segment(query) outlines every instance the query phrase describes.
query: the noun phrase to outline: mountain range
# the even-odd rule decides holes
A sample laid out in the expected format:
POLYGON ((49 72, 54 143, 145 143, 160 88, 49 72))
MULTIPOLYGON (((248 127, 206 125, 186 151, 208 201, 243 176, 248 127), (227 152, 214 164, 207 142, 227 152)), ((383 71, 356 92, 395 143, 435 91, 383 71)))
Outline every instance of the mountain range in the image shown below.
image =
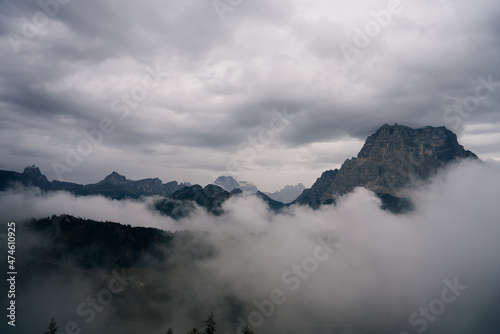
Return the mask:
POLYGON ((84 196, 89 195, 100 195, 114 199, 134 198, 138 198, 142 196, 151 196, 155 195, 166 196, 170 196, 175 192, 187 186, 192 186, 188 183, 179 183, 175 181, 164 183, 158 178, 134 181, 130 180, 114 171, 103 180, 94 184, 83 185, 69 182, 63 182, 56 180, 50 181, 41 173, 39 168, 33 165, 26 167, 22 173, 0 170, 0 190, 5 190, 16 185, 31 186, 37 187, 44 191, 67 191, 76 195, 84 196))
POLYGON ((289 205, 306 205, 316 209, 323 205, 335 204, 337 198, 352 191, 357 187, 363 187, 377 194, 382 199, 382 207, 398 214, 412 209, 412 204, 405 191, 436 174, 438 170, 459 159, 479 159, 475 154, 463 148, 459 143, 455 134, 444 127, 427 127, 416 129, 396 124, 392 126, 386 124, 366 139, 365 143, 358 155, 345 161, 339 169, 325 171, 316 181, 311 188, 305 189, 303 185, 285 187, 282 191, 271 194, 260 193, 255 185, 249 182, 237 181, 230 176, 221 176, 212 184, 205 187, 175 181, 164 183, 158 178, 132 181, 114 171, 103 180, 95 184, 83 185, 68 182, 50 181, 34 166, 26 167, 22 173, 0 170, 0 190, 4 190, 16 184, 38 187, 44 191, 67 191, 79 196, 94 195, 101 195, 115 199, 134 198, 145 196, 162 196, 163 198, 156 201, 154 207, 161 212, 175 219, 186 217, 195 209, 195 203, 215 215, 223 214, 222 205, 229 197, 252 194, 266 202, 271 210, 278 211, 289 205))
MULTIPOLYGON (((259 192, 258 188, 253 183, 246 181, 239 181, 235 179, 231 176, 220 176, 215 180, 214 184, 219 186, 229 192, 239 188, 242 192, 251 193, 255 194, 259 192)), ((280 202, 287 204, 293 202, 306 188, 301 183, 295 186, 288 185, 279 191, 271 193, 262 193, 270 198, 275 201, 280 202)))

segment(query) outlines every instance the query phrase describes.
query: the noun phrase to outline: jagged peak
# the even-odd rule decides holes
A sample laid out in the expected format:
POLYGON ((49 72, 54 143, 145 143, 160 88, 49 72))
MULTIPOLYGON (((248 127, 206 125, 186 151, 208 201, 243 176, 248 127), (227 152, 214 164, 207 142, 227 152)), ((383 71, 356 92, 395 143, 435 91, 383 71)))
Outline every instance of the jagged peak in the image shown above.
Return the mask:
POLYGON ((335 170, 329 169, 331 170, 328 170, 322 173, 321 177, 319 178, 321 178, 325 177, 329 175, 333 175, 337 173, 338 173, 339 170, 337 169, 333 169, 335 170))
POLYGON ((112 172, 112 173, 105 177, 104 181, 109 182, 113 184, 118 184, 126 182, 127 180, 125 176, 120 174, 115 171, 112 172))
POLYGON ((39 167, 35 166, 36 165, 26 166, 23 172, 23 174, 35 174, 42 175, 41 171, 40 171, 39 167))
MULTIPOLYGON (((374 133, 367 138, 362 148, 356 158, 367 158, 373 154, 373 151, 377 146, 380 150, 380 143, 384 142, 387 150, 404 150, 406 149, 415 150, 414 144, 423 145, 430 143, 442 145, 441 143, 458 148, 460 147, 456 134, 443 126, 435 127, 431 126, 427 126, 419 128, 413 128, 395 123, 394 125, 385 124, 374 133)), ((380 155, 382 153, 379 149, 375 154, 380 155)))

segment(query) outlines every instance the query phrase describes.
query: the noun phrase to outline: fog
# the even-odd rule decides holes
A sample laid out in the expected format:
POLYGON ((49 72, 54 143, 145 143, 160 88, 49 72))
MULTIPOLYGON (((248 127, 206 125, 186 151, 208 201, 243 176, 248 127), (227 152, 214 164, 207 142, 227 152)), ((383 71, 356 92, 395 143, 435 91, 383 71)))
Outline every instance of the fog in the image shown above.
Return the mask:
MULTIPOLYGON (((257 197, 234 197, 224 204, 225 215, 218 217, 210 216, 201 209, 187 219, 175 221, 149 210, 153 199, 117 201, 96 197, 75 197, 66 193, 43 194, 32 189, 5 192, 0 195, 1 222, 65 213, 102 221, 115 221, 136 226, 150 226, 168 230, 188 230, 210 231, 203 238, 203 242, 176 244, 176 254, 171 263, 176 265, 147 289, 156 293, 168 293, 169 299, 139 297, 128 292, 118 294, 91 326, 79 321, 82 332, 131 333, 164 333, 171 323, 176 333, 185 333, 193 327, 201 327, 209 312, 213 311, 221 333, 235 333, 239 324, 247 322, 259 333, 498 333, 500 325, 496 319, 499 312, 500 252, 500 205, 500 168, 493 163, 463 162, 444 170, 429 182, 408 193, 415 205, 415 211, 404 215, 394 215, 380 209, 380 201, 373 193, 361 188, 341 198, 336 206, 327 206, 315 211, 305 207, 292 207, 282 214, 271 214, 257 197), (204 246, 213 249, 213 256, 202 260, 184 261, 183 252, 204 246), (119 317, 125 305, 137 314, 147 314, 141 318, 125 319, 119 317), (163 316, 155 320, 149 312, 158 312, 163 316)), ((30 301, 32 315, 35 320, 57 317, 61 323, 79 318, 74 309, 87 295, 99 292, 84 279, 63 283, 54 276, 44 281, 43 290, 21 292, 20 300, 30 301), (71 297, 70 291, 81 291, 76 298, 71 297), (43 301, 51 298, 52 302, 46 307, 43 301)), ((18 319, 26 325, 27 319, 18 319)))

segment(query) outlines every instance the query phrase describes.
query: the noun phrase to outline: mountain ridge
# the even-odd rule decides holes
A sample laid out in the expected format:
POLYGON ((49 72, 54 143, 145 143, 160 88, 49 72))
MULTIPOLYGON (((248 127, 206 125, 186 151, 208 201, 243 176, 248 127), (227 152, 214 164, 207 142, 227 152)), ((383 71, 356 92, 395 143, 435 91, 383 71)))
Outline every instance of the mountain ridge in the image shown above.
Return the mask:
POLYGON ((57 180, 49 181, 46 176, 41 173, 38 167, 33 165, 25 168, 23 172, 19 173, 14 171, 0 171, 0 190, 5 190, 17 184, 25 186, 34 186, 39 188, 44 191, 67 191, 76 195, 86 196, 87 195, 101 195, 115 199, 134 198, 138 198, 142 196, 151 196, 155 195, 170 196, 176 191, 191 185, 188 183, 179 183, 175 181, 164 183, 158 178, 150 179, 143 179, 135 181, 127 179, 124 175, 119 174, 114 171, 102 180, 94 184, 88 184, 84 185, 70 182, 62 182, 57 180))
POLYGON ((382 207, 396 213, 401 213, 412 209, 411 199, 406 198, 405 191, 420 181, 425 181, 452 162, 462 159, 472 159, 479 160, 476 155, 459 144, 456 134, 442 126, 436 127, 428 126, 415 129, 399 124, 391 125, 385 124, 368 137, 356 157, 346 160, 339 169, 325 171, 316 181, 311 188, 305 189, 293 202, 285 204, 260 191, 252 183, 236 181, 233 177, 219 177, 214 184, 205 187, 172 181, 164 184, 159 178, 151 178, 133 181, 114 171, 97 184, 83 185, 67 182, 49 181, 36 166, 26 167, 23 173, 8 171, 0 171, 0 190, 4 190, 16 183, 28 186, 36 186, 45 191, 65 190, 77 195, 91 195, 98 194, 115 199, 134 198, 159 195, 168 198, 155 204, 155 208, 177 220, 193 212, 194 204, 204 207, 209 213, 216 215, 222 214, 222 203, 232 196, 239 196, 241 192, 254 194, 263 200, 273 211, 277 212, 291 205, 306 205, 316 209, 323 205, 335 204, 337 198, 352 191, 357 187, 363 187, 377 194, 382 199, 382 207))
POLYGON ((298 198, 302 192, 306 189, 304 185, 300 183, 295 186, 290 185, 286 185, 285 187, 278 191, 276 191, 272 193, 266 192, 265 194, 275 201, 278 201, 286 204, 292 202, 298 198))

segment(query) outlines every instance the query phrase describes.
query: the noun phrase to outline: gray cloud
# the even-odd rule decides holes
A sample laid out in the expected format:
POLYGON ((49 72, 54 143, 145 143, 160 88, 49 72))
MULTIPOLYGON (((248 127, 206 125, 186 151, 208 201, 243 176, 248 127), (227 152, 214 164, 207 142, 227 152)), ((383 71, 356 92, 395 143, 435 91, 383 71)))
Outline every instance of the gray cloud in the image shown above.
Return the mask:
MULTIPOLYGON (((261 172, 252 175, 256 184, 263 183, 267 173, 283 159, 288 148, 309 148, 317 143, 338 141, 347 136, 363 139, 384 123, 398 123, 412 126, 445 125, 461 134, 465 127, 489 123, 498 131, 499 123, 500 86, 467 117, 461 117, 456 111, 443 117, 454 104, 474 95, 480 76, 499 82, 499 4, 493 0, 472 4, 466 1, 402 1, 403 9, 349 64, 340 47, 341 43, 354 43, 356 26, 362 29, 374 18, 369 13, 387 8, 387 1, 326 2, 319 1, 306 5, 299 1, 261 1, 245 2, 226 13, 224 21, 220 20, 210 1, 191 3, 156 1, 141 4, 123 1, 72 1, 59 7, 57 13, 30 38, 23 37, 23 17, 30 21, 43 9, 34 1, 4 1, 0 3, 0 46, 1 50, 0 91, 1 124, 18 130, 17 137, 26 138, 28 132, 36 135, 31 139, 12 141, 2 137, 2 155, 10 169, 22 169, 27 162, 39 165, 45 173, 54 178, 51 162, 64 160, 67 147, 73 147, 82 140, 81 131, 94 129, 104 117, 115 120, 117 128, 94 153, 100 162, 88 161, 68 178, 88 182, 106 165, 113 165, 109 158, 140 160, 143 152, 184 151, 183 156, 165 156, 156 164, 143 166, 143 172, 150 177, 163 165, 184 164, 183 179, 198 179, 199 169, 186 167, 194 160, 206 165, 208 173, 213 165, 210 156, 228 160, 246 138, 268 125, 272 109, 287 107, 290 113, 302 115, 275 139, 267 150, 276 158, 267 165, 252 165, 261 172), (111 109, 110 102, 130 93, 157 64, 165 74, 160 83, 122 122, 111 109), (20 41, 17 55, 11 45, 12 33, 16 34, 15 41, 20 41), (34 147, 41 153, 36 157, 28 153, 34 147), (201 149, 208 154, 193 158, 201 149), (457 116, 459 123, 448 119, 457 116)), ((499 159, 490 142, 468 148, 488 157, 499 159)), ((274 167, 276 175, 272 188, 304 181, 298 178, 285 180, 279 167, 274 167)), ((131 165, 122 172, 137 179, 138 169, 131 165)), ((296 163, 302 174, 321 167, 316 165, 305 168, 296 163)), ((330 161, 330 167, 337 167, 344 159, 330 161)))

